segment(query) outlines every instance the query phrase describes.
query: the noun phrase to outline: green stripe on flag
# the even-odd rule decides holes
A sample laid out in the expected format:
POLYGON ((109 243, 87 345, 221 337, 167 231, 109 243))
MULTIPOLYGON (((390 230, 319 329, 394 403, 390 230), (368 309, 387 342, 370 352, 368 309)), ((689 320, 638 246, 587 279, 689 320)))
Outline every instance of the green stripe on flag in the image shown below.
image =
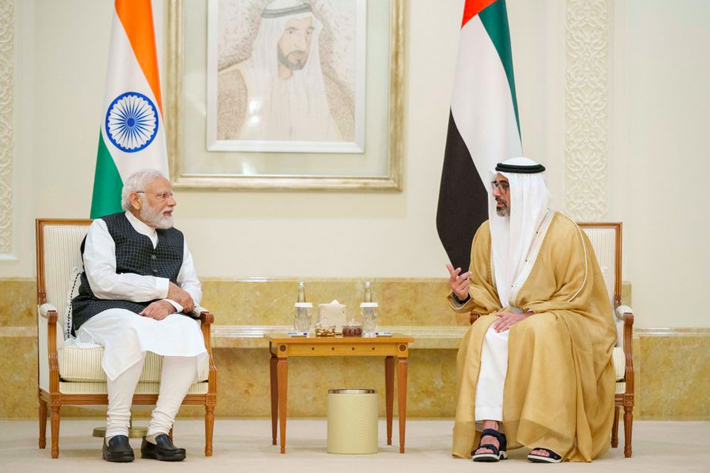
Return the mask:
POLYGON ((505 0, 498 0, 479 13, 480 18, 497 51, 505 70, 511 93, 519 134, 520 132, 520 126, 514 76, 507 10, 505 0))
POLYGON ((100 133, 92 201, 90 218, 97 218, 122 211, 121 204, 121 193, 123 185, 120 175, 113 159, 103 140, 102 134, 100 133))

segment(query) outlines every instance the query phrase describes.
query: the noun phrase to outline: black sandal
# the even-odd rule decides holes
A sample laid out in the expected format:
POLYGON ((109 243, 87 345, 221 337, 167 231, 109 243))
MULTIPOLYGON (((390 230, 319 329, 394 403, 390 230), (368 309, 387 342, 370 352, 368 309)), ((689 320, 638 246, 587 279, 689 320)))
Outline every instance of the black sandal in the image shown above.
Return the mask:
POLYGON ((508 458, 507 451, 507 441, 505 435, 494 429, 486 429, 481 432, 481 438, 488 436, 493 436, 498 440, 500 447, 497 447, 491 444, 480 444, 472 453, 472 460, 475 462, 497 462, 500 460, 505 460, 508 458), (476 454, 475 452, 483 448, 493 451, 488 453, 482 453, 476 454))
POLYGON ((535 455, 531 453, 527 456, 528 460, 534 463, 559 463, 562 461, 562 457, 553 451, 543 448, 536 448, 532 451, 541 450, 547 452, 549 456, 535 455))

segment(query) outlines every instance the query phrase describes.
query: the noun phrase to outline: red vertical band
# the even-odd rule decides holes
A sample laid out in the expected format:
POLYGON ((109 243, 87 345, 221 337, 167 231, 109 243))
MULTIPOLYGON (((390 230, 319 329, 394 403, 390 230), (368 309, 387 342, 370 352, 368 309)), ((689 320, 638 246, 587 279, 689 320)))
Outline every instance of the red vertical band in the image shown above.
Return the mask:
POLYGON ((464 11, 462 25, 462 29, 471 18, 472 18, 497 0, 466 0, 464 11))

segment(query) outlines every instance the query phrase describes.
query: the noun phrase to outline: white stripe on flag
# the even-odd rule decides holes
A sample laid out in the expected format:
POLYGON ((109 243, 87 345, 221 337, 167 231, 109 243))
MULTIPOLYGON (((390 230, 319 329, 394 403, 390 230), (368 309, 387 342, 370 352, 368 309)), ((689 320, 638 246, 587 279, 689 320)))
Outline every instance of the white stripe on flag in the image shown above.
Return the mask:
POLYGON ((461 30, 459 53, 451 107, 453 119, 469 151, 484 185, 490 180, 489 171, 493 169, 497 163, 510 158, 522 156, 521 143, 510 89, 505 70, 495 47, 479 17, 475 15, 461 30))

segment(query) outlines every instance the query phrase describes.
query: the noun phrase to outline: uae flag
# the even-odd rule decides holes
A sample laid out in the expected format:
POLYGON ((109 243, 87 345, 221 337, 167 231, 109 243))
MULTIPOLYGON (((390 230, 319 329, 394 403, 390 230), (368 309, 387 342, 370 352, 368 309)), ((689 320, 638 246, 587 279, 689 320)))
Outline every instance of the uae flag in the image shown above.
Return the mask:
POLYGON ((116 0, 112 26, 109 60, 106 82, 105 99, 101 123, 91 210, 91 219, 121 211, 121 192, 124 180, 136 171, 146 168, 158 169, 168 178, 168 167, 158 66, 151 0, 116 0))
POLYGON ((491 180, 489 172, 499 162, 522 154, 507 12, 505 0, 466 0, 461 31, 459 49, 437 212, 437 230, 453 267, 461 267, 463 273, 469 268, 471 244, 476 230, 488 217, 488 194, 491 180))

